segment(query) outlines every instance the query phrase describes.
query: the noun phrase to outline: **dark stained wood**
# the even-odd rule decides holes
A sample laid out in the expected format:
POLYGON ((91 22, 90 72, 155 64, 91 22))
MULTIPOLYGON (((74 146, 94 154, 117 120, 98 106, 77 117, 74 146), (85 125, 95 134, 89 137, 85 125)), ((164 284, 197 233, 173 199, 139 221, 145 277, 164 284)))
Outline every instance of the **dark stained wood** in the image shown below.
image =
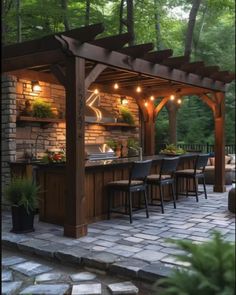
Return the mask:
POLYGON ((173 50, 171 49, 167 49, 163 50, 157 51, 147 53, 146 55, 145 53, 144 59, 151 62, 156 63, 160 63, 164 60, 172 56, 173 52, 173 50))
POLYGON ((132 39, 132 37, 130 33, 125 33, 123 34, 122 34, 106 37, 94 40, 89 42, 90 43, 94 45, 98 46, 111 50, 117 50, 121 48, 126 44, 132 39))
POLYGON ((58 65, 54 64, 53 66, 52 64, 50 68, 52 72, 57 79, 61 84, 62 85, 65 87, 66 85, 66 79, 65 74, 62 68, 58 65))
POLYGON ((203 67, 204 67, 204 62, 200 61, 195 62, 187 63, 181 66, 180 69, 186 72, 195 72, 195 70, 199 69, 203 67))
POLYGON ((169 144, 173 144, 176 145, 177 143, 177 115, 178 107, 175 102, 174 104, 172 101, 168 101, 166 104, 167 112, 168 110, 169 126, 169 144))
POLYGON ((224 128, 225 124, 225 98, 223 93, 215 93, 215 98, 217 105, 217 106, 220 109, 214 114, 215 130, 215 178, 214 191, 217 192, 224 192, 226 191, 225 182, 225 132, 224 128))
POLYGON ((67 81, 66 90, 66 152, 67 156, 66 169, 66 178, 67 196, 65 204, 65 214, 64 235, 76 238, 78 238, 87 234, 85 192, 85 183, 84 142, 85 124, 84 120, 85 108, 85 60, 77 57, 67 57, 66 77, 67 81))
POLYGON ((147 44, 142 44, 126 47, 123 48, 118 50, 118 52, 126 54, 132 56, 134 58, 140 58, 144 56, 147 52, 153 49, 153 43, 145 43, 147 44))
POLYGON ((200 75, 203 76, 211 76, 213 74, 218 72, 219 71, 219 67, 217 66, 207 66, 209 67, 204 67, 197 69, 194 71, 195 73, 200 75))
POLYGON ((88 89, 89 87, 98 77, 107 67, 106 65, 98 64, 96 64, 86 77, 85 82, 85 89, 88 89))
POLYGON ((229 75, 230 74, 229 71, 219 71, 219 72, 211 74, 211 76, 210 76, 212 79, 219 80, 223 79, 224 77, 229 75))
POLYGON ((172 68, 178 68, 185 64, 189 62, 189 57, 185 56, 181 56, 177 57, 172 57, 168 58, 162 62, 162 64, 168 66, 172 68))
POLYGON ((35 80, 44 82, 54 84, 61 85, 61 83, 50 73, 45 73, 37 71, 31 70, 16 70, 18 71, 14 71, 8 72, 8 73, 15 76, 20 79, 35 80))
POLYGON ((58 123, 65 122, 65 119, 53 118, 40 118, 24 116, 18 116, 16 122, 31 122, 48 123, 58 123))
POLYGON ((154 108, 153 104, 149 102, 147 107, 144 107, 147 109, 148 115, 148 120, 144 122, 144 135, 145 133, 144 140, 144 154, 147 155, 154 155, 155 153, 155 127, 154 112, 154 108))
POLYGON ((104 49, 100 47, 87 43, 81 44, 72 39, 65 36, 62 36, 63 39, 67 44, 70 53, 72 53, 76 56, 80 56, 82 58, 93 60, 106 65, 128 70, 146 75, 167 79, 182 83, 201 87, 213 90, 225 91, 225 84, 219 81, 215 81, 209 78, 203 78, 199 76, 194 74, 190 74, 186 75, 185 72, 175 69, 170 72, 168 67, 164 65, 155 65, 147 61, 138 58, 132 61, 131 61, 129 56, 113 51, 109 53, 104 49))

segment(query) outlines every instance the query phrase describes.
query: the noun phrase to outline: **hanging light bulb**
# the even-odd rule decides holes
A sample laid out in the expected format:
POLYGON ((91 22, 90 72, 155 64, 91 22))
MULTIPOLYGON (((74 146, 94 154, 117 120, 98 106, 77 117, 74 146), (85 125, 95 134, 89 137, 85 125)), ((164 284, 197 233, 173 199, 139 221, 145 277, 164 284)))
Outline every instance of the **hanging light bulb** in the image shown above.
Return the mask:
POLYGON ((180 100, 179 98, 177 101, 178 104, 181 104, 182 102, 181 98, 180 100))
POLYGON ((96 88, 95 90, 94 88, 94 94, 98 94, 99 92, 100 91, 96 88))
POLYGON ((154 96, 150 96, 150 100, 153 101, 154 101, 154 96))
POLYGON ((114 85, 114 89, 118 89, 119 87, 118 83, 115 83, 114 85))
POLYGON ((148 106, 148 102, 146 100, 144 103, 145 108, 146 107, 148 106))
POLYGON ((136 92, 140 93, 142 90, 142 88, 138 85, 136 89, 136 92))
POLYGON ((171 95, 170 98, 171 101, 175 100, 175 95, 171 95))

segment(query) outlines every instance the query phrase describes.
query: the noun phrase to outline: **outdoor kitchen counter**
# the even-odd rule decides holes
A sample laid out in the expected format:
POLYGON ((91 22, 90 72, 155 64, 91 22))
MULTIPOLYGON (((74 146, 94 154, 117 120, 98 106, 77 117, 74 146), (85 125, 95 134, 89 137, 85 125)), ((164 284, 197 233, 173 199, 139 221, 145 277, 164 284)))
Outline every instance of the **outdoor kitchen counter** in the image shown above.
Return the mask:
MULTIPOLYGON (((100 219, 106 219, 107 211, 107 195, 106 186, 108 182, 116 180, 127 179, 129 176, 129 172, 132 162, 137 161, 139 157, 134 157, 128 158, 106 160, 86 161, 85 166, 85 189, 88 224, 100 219)), ((65 164, 58 164, 28 163, 18 161, 15 163, 10 163, 12 168, 27 165, 31 165, 35 168, 34 170, 37 183, 40 187, 39 204, 39 218, 42 221, 63 225, 64 221, 64 213, 66 193, 66 173, 65 164)), ((143 157, 144 160, 152 159, 152 164, 151 173, 158 173, 160 168, 160 160, 168 156, 162 155, 161 155, 143 157)), ((180 155, 180 162, 178 168, 179 169, 192 167, 192 158, 193 154, 180 155)), ((124 195, 120 194, 115 198, 115 205, 119 206, 125 202, 124 195)), ((169 200, 169 189, 165 187, 164 192, 165 199, 169 200)), ((180 190, 182 191, 185 185, 184 181, 180 186, 180 190)), ((158 191, 154 188, 154 194, 158 197, 158 191)))

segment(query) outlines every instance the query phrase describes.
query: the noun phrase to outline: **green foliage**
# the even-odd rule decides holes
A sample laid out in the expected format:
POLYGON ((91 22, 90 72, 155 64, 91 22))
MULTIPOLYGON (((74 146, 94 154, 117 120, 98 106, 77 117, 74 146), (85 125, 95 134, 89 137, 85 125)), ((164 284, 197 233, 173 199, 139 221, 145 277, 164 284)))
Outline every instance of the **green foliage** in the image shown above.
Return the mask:
POLYGON ((170 145, 166 145, 165 149, 161 150, 160 153, 161 154, 167 154, 180 155, 185 153, 185 150, 181 148, 176 147, 174 144, 168 144, 170 145))
POLYGON ((128 124, 133 125, 135 124, 134 117, 130 110, 126 107, 122 106, 120 106, 119 111, 121 115, 123 122, 127 123, 128 124))
POLYGON ((15 178, 17 179, 13 179, 9 186, 7 187, 5 192, 6 198, 10 203, 13 206, 24 206, 27 212, 32 211, 34 210, 37 204, 37 195, 39 188, 31 179, 23 178, 15 178))
POLYGON ((128 138, 127 142, 127 146, 128 148, 132 148, 138 150, 139 146, 140 146, 139 141, 135 138, 128 138))
POLYGON ((187 253, 180 255, 175 255, 178 260, 190 264, 185 268, 173 270, 171 277, 160 280, 157 284, 166 287, 161 294, 164 295, 208 295, 233 295, 235 290, 235 245, 225 241, 223 239, 219 232, 214 232, 212 240, 201 244, 194 244, 190 241, 185 240, 171 241, 187 253))
POLYGON ((118 142, 113 139, 108 139, 106 142, 107 146, 108 145, 114 152, 118 146, 118 142))
POLYGON ((54 117, 54 115, 51 109, 51 105, 50 104, 45 102, 40 99, 36 99, 38 100, 35 100, 32 106, 33 115, 34 117, 43 118, 50 118, 54 117))

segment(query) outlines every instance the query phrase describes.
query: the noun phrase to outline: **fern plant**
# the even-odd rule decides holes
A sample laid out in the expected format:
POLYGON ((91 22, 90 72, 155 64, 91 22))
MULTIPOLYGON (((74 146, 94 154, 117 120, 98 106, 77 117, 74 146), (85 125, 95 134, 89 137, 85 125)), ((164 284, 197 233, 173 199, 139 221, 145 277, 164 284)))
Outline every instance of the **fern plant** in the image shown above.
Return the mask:
POLYGON ((211 241, 196 245, 190 241, 184 240, 173 241, 178 247, 186 252, 186 255, 174 255, 180 261, 189 263, 189 267, 181 269, 175 269, 169 278, 162 279, 156 284, 165 288, 161 294, 162 295, 235 295, 235 245, 225 241, 223 239, 219 232, 213 232, 213 238, 211 241))
POLYGON ((134 125, 135 123, 134 117, 130 110, 127 107, 121 106, 119 109, 123 122, 128 123, 126 124, 134 125))

